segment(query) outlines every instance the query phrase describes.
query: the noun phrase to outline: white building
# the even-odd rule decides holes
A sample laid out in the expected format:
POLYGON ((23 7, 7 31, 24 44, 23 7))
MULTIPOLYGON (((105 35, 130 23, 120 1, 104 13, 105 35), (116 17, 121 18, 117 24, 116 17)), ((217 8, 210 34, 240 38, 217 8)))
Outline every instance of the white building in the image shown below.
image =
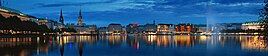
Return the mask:
POLYGON ((172 24, 158 24, 157 27, 157 34, 171 34, 173 29, 172 30, 173 26, 172 24))
POLYGON ((260 22, 246 22, 248 23, 243 23, 241 28, 244 30, 263 30, 265 28, 262 28, 262 26, 260 22))

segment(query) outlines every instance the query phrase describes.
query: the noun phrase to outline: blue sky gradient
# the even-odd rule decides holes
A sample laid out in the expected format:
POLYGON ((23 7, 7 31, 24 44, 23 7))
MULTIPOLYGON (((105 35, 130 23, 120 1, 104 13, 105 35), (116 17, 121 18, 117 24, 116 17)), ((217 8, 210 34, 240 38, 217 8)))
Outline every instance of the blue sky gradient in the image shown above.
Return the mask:
POLYGON ((263 0, 3 0, 4 2, 4 6, 12 8, 19 10, 24 13, 38 17, 43 18, 49 18, 53 20, 57 20, 58 21, 60 9, 63 9, 64 16, 66 24, 67 23, 77 23, 76 20, 77 22, 78 13, 80 9, 83 11, 83 18, 86 24, 95 24, 101 26, 105 26, 109 24, 110 23, 120 23, 124 25, 131 23, 137 23, 141 24, 152 23, 154 19, 157 23, 170 23, 174 24, 181 23, 186 23, 203 24, 207 23, 206 18, 207 20, 208 16, 212 16, 214 22, 219 23, 226 23, 239 22, 254 21, 258 20, 258 15, 263 6, 263 0), (207 13, 210 12, 210 14, 207 13))

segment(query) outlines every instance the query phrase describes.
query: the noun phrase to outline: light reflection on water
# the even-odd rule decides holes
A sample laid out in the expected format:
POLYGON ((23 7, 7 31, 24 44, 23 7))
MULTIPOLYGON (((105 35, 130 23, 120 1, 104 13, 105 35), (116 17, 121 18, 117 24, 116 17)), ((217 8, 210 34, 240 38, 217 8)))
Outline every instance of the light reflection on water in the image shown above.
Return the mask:
POLYGON ((62 55, 67 56, 92 55, 114 55, 118 56, 133 55, 133 56, 140 55, 158 55, 162 56, 165 55, 174 56, 179 55, 194 56, 198 55, 215 56, 213 55, 221 56, 225 56, 225 54, 232 55, 267 55, 268 49, 268 43, 267 41, 268 39, 262 36, 237 35, 225 35, 203 36, 180 35, 179 35, 92 35, 88 36, 43 36, 19 37, 21 38, 10 36, 12 37, 0 37, 0 55, 23 56, 23 55, 28 56, 58 56, 62 55))

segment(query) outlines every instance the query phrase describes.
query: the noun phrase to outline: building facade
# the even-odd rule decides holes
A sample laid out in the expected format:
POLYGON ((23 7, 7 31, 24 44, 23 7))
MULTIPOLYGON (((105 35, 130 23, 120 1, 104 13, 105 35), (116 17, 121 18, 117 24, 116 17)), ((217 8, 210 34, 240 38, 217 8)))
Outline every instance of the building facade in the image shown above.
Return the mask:
POLYGON ((138 24, 130 24, 126 26, 126 30, 128 34, 134 34, 138 33, 139 28, 138 30, 138 24))
POLYGON ((156 34, 157 30, 157 25, 153 24, 147 24, 143 27, 146 28, 144 30, 145 32, 143 33, 148 34, 156 34))
POLYGON ((99 27, 98 30, 98 34, 102 34, 101 35, 105 34, 109 34, 108 28, 106 27, 99 27))
POLYGON ((242 30, 263 30, 265 28, 262 28, 262 24, 259 22, 245 22, 247 23, 243 23, 241 27, 242 30))
POLYGON ((172 30, 173 25, 171 24, 158 24, 157 27, 157 34, 172 34, 172 32, 173 28, 172 30))
POLYGON ((95 25, 88 25, 88 28, 89 34, 97 34, 97 26, 95 25))
POLYGON ((175 25, 174 30, 175 28, 174 33, 177 34, 188 34, 196 32, 196 29, 194 25, 192 24, 177 24, 179 25, 175 25))
POLYGON ((123 29, 121 28, 123 28, 121 24, 117 24, 113 23, 111 24, 109 24, 108 27, 109 34, 122 34, 123 33, 123 29))
POLYGON ((79 14, 77 24, 79 26, 83 26, 84 23, 83 22, 82 13, 80 9, 79 14))

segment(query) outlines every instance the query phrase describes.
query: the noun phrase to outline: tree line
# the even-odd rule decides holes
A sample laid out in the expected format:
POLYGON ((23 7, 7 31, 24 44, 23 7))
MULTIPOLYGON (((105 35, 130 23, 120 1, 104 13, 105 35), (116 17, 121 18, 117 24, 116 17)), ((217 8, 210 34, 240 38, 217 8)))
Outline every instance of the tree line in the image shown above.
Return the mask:
POLYGON ((268 0, 264 0, 264 5, 263 9, 262 9, 260 14, 261 22, 263 24, 262 28, 263 26, 264 29, 262 33, 266 36, 268 35, 268 0))
POLYGON ((28 31, 39 32, 43 32, 43 33, 47 32, 51 32, 51 30, 45 25, 39 25, 35 22, 31 21, 21 21, 20 18, 16 17, 18 16, 13 16, 6 18, 2 15, 0 15, 0 29, 3 30, 7 30, 22 31, 28 31))

